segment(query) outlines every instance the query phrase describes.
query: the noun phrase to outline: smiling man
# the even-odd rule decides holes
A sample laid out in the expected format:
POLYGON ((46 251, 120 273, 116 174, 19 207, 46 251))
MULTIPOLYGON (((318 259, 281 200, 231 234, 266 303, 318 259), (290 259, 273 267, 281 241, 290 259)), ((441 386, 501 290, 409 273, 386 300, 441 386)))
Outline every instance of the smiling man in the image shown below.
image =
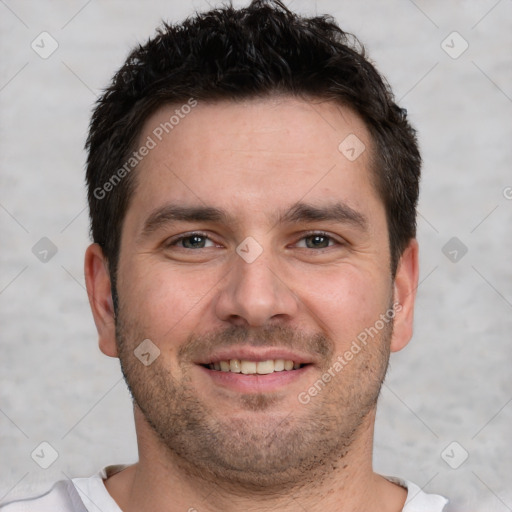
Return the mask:
POLYGON ((132 395, 140 458, 134 466, 110 466, 94 477, 59 483, 44 497, 7 506, 5 511, 38 510, 205 512, 258 511, 318 511, 441 512, 447 500, 438 495, 427 495, 409 481, 377 475, 372 468, 372 443, 377 401, 391 352, 401 350, 411 338, 418 263, 415 223, 420 163, 415 134, 387 86, 353 38, 342 31, 330 17, 301 18, 277 2, 256 1, 244 9, 223 8, 200 14, 176 26, 164 25, 155 38, 132 53, 98 103, 91 122, 87 176, 93 240, 84 260, 87 287, 102 352, 118 359, 132 395))

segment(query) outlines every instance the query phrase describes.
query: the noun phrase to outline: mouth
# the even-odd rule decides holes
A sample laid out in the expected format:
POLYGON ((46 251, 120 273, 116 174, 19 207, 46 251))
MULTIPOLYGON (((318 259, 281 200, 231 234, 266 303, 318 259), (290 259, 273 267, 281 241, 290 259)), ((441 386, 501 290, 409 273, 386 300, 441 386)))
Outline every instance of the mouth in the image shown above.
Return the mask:
POLYGON ((221 360, 200 365, 210 370, 235 373, 247 375, 266 375, 278 372, 287 372, 297 370, 307 365, 309 363, 302 363, 287 359, 269 359, 261 361, 257 361, 245 359, 232 359, 228 360, 221 360))
POLYGON ((196 361, 197 366, 201 371, 202 378, 207 379, 205 384, 213 390, 219 387, 236 393, 272 393, 290 391, 296 386, 304 387, 304 378, 312 372, 317 361, 307 354, 276 347, 239 346, 228 349, 220 349, 206 356, 200 361, 196 361))

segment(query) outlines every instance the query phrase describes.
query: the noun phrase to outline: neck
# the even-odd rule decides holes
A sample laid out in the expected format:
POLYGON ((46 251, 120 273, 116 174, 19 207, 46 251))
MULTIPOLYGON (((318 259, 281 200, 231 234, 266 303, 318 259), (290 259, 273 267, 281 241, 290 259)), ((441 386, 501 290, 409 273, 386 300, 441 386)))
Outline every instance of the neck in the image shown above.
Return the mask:
POLYGON ((351 512, 377 509, 383 512, 397 512, 401 510, 406 497, 406 491, 374 473, 372 467, 373 428, 375 417, 375 411, 369 414, 346 453, 327 461, 313 469, 300 481, 283 488, 247 488, 194 471, 193 463, 181 459, 164 447, 137 409, 135 414, 140 458, 138 463, 111 477, 105 483, 107 489, 124 512, 133 512, 142 510, 216 512, 233 512, 241 510, 295 512, 300 508, 312 512, 351 512))

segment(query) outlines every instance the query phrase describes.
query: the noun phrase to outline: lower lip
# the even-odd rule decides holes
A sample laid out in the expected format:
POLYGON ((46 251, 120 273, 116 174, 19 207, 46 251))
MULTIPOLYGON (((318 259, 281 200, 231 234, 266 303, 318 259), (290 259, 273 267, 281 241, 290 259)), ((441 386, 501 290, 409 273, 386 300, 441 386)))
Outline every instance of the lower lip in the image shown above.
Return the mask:
POLYGON ((256 393, 276 391, 285 386, 294 383, 310 371, 312 365, 306 365, 298 369, 271 373, 263 375, 257 374, 246 374, 213 370, 200 366, 198 368, 213 381, 216 385, 236 391, 247 393, 256 393))

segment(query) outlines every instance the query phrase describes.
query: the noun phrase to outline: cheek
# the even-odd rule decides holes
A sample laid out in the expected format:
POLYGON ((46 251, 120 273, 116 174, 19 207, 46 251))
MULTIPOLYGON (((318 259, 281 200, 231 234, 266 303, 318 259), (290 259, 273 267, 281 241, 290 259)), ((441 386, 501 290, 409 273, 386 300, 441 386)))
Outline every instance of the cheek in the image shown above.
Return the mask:
POLYGON ((328 335, 334 340, 343 344, 348 343, 366 328, 374 325, 379 316, 388 309, 390 289, 383 280, 382 274, 365 271, 352 267, 342 266, 337 269, 315 275, 309 274, 308 282, 301 281, 300 287, 296 288, 297 294, 305 305, 306 315, 309 310, 313 320, 326 330, 328 335))
POLYGON ((182 266, 171 269, 168 263, 164 261, 152 261, 148 260, 140 261, 133 260, 124 266, 131 269, 123 274, 129 277, 120 283, 120 292, 125 310, 132 320, 136 321, 145 331, 150 339, 163 342, 176 336, 182 342, 180 332, 187 336, 197 324, 197 316, 203 310, 222 275, 215 272, 193 271, 182 266))

